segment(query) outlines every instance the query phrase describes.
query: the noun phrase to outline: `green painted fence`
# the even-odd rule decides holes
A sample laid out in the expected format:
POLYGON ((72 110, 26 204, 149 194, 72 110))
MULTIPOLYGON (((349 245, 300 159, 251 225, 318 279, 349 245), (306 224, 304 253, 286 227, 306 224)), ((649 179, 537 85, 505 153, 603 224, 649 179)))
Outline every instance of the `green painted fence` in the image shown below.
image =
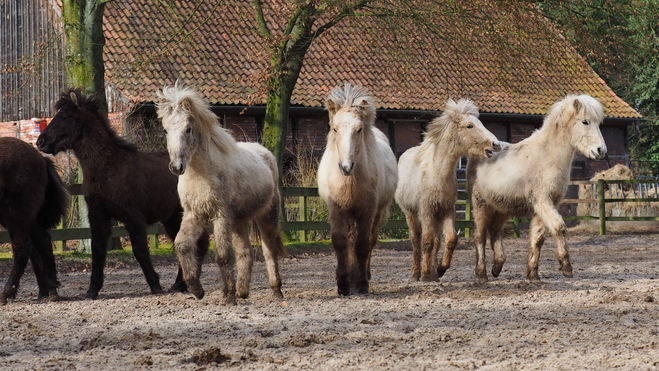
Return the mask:
MULTIPOLYGON (((606 217, 606 204, 616 202, 620 203, 627 202, 659 202, 659 198, 651 197, 627 198, 605 198, 605 191, 608 186, 620 184, 635 187, 659 187, 659 180, 600 180, 596 182, 583 181, 571 182, 571 185, 596 185, 597 198, 587 199, 565 199, 563 203, 595 203, 599 205, 599 216, 565 216, 564 220, 600 220, 600 234, 606 235, 606 222, 621 221, 659 221, 659 216, 643 217, 606 217)), ((310 221, 307 210, 307 202, 309 197, 318 197, 318 188, 287 187, 282 189, 282 196, 289 198, 298 197, 298 204, 286 204, 286 207, 298 207, 298 221, 281 222, 281 230, 286 231, 300 231, 300 239, 304 241, 306 237, 306 231, 319 230, 329 230, 329 223, 325 221, 310 221)), ((465 230, 465 236, 469 238, 470 230, 474 226, 471 217, 471 207, 465 191, 459 191, 457 204, 459 209, 458 213, 463 217, 456 221, 456 228, 465 230)), ((89 228, 75 228, 71 229, 55 229, 51 230, 52 241, 63 241, 56 246, 60 249, 65 241, 91 238, 91 232, 89 228)), ((157 235, 166 233, 161 224, 149 226, 148 232, 152 246, 157 246, 157 235)), ((406 220, 389 220, 382 228, 407 228, 406 220)), ((112 237, 128 237, 128 232, 122 226, 114 226, 112 232, 112 237)), ((81 196, 81 186, 77 184, 69 187, 70 193, 74 196, 81 196)), ((7 231, 1 230, 0 235, 0 243, 11 242, 7 231)), ((516 235, 519 235, 519 222, 529 221, 524 219, 515 219, 510 221, 515 228, 516 235)))

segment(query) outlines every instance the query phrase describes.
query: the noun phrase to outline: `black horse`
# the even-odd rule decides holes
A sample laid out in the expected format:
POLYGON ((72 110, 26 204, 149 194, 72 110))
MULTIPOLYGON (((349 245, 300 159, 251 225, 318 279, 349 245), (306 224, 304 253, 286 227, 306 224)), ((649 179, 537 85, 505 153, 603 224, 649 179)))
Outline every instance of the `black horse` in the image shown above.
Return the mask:
POLYGON ((56 290, 59 286, 49 230, 58 224, 62 216, 66 214, 70 201, 69 195, 64 187, 52 161, 45 157, 30 145, 16 138, 0 138, 0 224, 7 229, 11 238, 13 257, 13 263, 9 278, 0 296, 0 305, 6 304, 8 299, 15 299, 20 280, 29 259, 32 263, 39 289, 39 299, 46 297, 52 301, 60 299, 56 290))
MULTIPOLYGON (((177 177, 168 170, 169 158, 167 152, 141 152, 133 145, 118 137, 111 128, 96 99, 85 97, 79 89, 70 89, 62 93, 55 106, 57 113, 37 141, 38 148, 45 153, 55 154, 65 150, 73 150, 80 164, 83 174, 82 190, 87 205, 92 237, 92 275, 86 298, 95 299, 103 285, 103 274, 113 219, 123 223, 129 234, 133 253, 141 267, 152 293, 161 293, 162 289, 151 261, 147 239, 147 226, 160 221, 164 226, 167 234, 173 241, 179 230, 183 212, 177 193, 177 177)), ((209 242, 208 233, 203 233, 198 242, 198 263, 201 264, 208 250, 209 242)), ((171 290, 182 292, 188 290, 179 267, 179 273, 171 290)))

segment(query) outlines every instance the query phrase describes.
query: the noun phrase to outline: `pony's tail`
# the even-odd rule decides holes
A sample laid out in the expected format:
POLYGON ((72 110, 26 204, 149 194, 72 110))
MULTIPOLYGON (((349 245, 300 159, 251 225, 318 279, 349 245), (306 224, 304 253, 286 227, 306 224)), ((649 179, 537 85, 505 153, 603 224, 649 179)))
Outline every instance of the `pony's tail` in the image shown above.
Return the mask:
POLYGON ((57 173, 55 166, 52 160, 48 158, 45 158, 47 165, 48 183, 46 189, 44 202, 37 216, 37 221, 40 226, 46 229, 51 229, 56 226, 67 212, 70 205, 70 196, 57 173))

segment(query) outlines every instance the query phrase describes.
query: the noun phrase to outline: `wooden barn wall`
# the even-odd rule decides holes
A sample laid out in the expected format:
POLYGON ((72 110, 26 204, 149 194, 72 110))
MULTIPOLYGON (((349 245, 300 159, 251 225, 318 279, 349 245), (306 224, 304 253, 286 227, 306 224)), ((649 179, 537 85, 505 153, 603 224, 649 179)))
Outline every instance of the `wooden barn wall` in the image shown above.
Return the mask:
POLYGON ((64 62, 63 33, 58 9, 53 6, 53 0, 0 0, 0 122, 16 121, 36 117, 50 117, 53 105, 61 91, 65 88, 66 81, 64 62))

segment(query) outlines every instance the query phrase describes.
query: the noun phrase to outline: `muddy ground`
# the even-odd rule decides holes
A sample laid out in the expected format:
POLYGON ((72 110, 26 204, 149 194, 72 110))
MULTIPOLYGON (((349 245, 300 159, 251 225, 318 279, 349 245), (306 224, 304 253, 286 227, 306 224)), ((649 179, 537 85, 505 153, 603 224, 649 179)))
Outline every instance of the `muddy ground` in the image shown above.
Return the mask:
MULTIPOLYGON (((462 238, 452 266, 439 283, 410 282, 411 248, 407 242, 387 243, 374 252, 372 294, 337 298, 334 280, 335 259, 330 250, 299 252, 281 262, 285 300, 274 300, 266 281, 263 261, 255 264, 251 297, 232 307, 224 306, 216 266, 208 260, 202 277, 208 296, 199 301, 186 294, 148 295, 148 288, 136 264, 109 261, 105 286, 96 302, 83 300, 90 275, 83 265, 58 261, 64 302, 35 302, 36 283, 30 271, 23 279, 18 299, 0 309, 0 370, 73 370, 94 369, 189 370, 214 369, 267 370, 559 370, 610 369, 633 370, 659 369, 659 234, 630 234, 601 237, 595 234, 570 232, 569 241, 575 278, 565 278, 558 272, 553 241, 548 241, 542 252, 540 270, 543 284, 529 284, 524 280, 526 239, 506 238, 508 260, 500 277, 482 285, 475 282, 473 248, 470 240, 462 238)), ((157 269, 164 287, 172 284, 176 270, 175 261, 159 259, 157 269)), ((8 268, 3 264, 0 278, 5 282, 8 268)))

